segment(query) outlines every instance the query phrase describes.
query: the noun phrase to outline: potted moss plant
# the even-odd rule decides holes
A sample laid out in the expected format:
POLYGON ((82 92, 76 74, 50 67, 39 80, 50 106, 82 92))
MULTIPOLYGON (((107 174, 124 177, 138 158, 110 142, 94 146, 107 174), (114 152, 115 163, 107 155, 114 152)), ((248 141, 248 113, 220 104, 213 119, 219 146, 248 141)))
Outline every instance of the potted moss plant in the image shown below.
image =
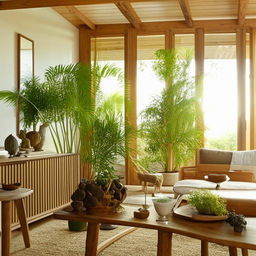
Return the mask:
POLYGON ((196 190, 191 193, 188 197, 188 203, 195 207, 200 214, 223 216, 227 214, 227 210, 225 201, 222 198, 208 190, 196 190))
POLYGON ((163 166, 164 172, 164 181, 163 185, 174 185, 178 179, 178 170, 182 164, 185 164, 194 158, 195 150, 200 146, 201 136, 201 131, 197 129, 195 124, 197 116, 197 108, 198 100, 195 95, 195 86, 194 79, 190 74, 191 55, 187 51, 184 55, 173 50, 158 50, 156 53, 156 61, 154 65, 154 69, 159 78, 165 82, 166 86, 159 97, 154 98, 150 105, 142 112, 142 116, 141 133, 146 145, 145 151, 151 162, 158 162, 163 166))

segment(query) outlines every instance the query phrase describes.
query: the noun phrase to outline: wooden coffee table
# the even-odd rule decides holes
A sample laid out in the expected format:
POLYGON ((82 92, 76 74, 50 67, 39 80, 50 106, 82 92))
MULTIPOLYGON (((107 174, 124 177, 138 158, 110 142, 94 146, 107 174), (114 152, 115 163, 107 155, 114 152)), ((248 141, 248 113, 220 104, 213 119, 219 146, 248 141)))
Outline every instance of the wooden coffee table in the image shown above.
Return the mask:
POLYGON ((208 256, 208 242, 211 242, 223 245, 229 247, 230 255, 236 255, 236 248, 243 248, 243 255, 248 255, 247 249, 256 250, 256 218, 246 218, 248 223, 246 230, 241 233, 235 233, 230 225, 225 222, 206 223, 189 221, 176 217, 170 216, 168 224, 164 224, 156 221, 157 215, 153 207, 150 207, 150 214, 149 218, 145 220, 135 219, 133 216, 133 211, 138 209, 138 206, 124 206, 125 211, 122 213, 110 215, 103 215, 99 214, 95 215, 91 215, 80 213, 81 214, 67 211, 59 211, 54 214, 55 218, 64 220, 83 221, 88 222, 88 225, 86 241, 86 249, 85 256, 97 256, 97 248, 100 223, 105 223, 126 226, 138 227, 141 228, 154 229, 158 231, 158 239, 157 256, 171 256, 172 244, 172 233, 174 233, 202 240, 201 256, 208 256))

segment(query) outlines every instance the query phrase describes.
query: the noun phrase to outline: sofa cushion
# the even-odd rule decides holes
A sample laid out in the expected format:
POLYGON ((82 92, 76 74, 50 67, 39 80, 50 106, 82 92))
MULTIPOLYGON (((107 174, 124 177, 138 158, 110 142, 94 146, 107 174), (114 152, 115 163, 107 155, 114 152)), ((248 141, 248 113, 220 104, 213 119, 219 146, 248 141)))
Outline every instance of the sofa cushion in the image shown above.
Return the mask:
POLYGON ((205 189, 214 190, 217 188, 217 184, 215 183, 203 180, 187 179, 185 180, 181 180, 176 183, 173 188, 173 191, 178 194, 188 194, 195 190, 200 189, 205 189))
POLYGON ((244 182, 230 181, 226 181, 228 182, 223 182, 219 184, 218 190, 255 190, 256 192, 256 183, 250 182, 244 182))
POLYGON ((199 152, 199 164, 230 164, 231 162, 233 152, 231 151, 212 150, 208 149, 200 149, 199 152))
POLYGON ((195 190, 199 189, 218 190, 218 191, 225 190, 231 190, 229 191, 235 190, 242 191, 247 190, 245 191, 251 190, 252 192, 252 190, 256 192, 256 183, 248 182, 236 182, 230 181, 219 183, 219 184, 203 180, 194 180, 186 179, 188 180, 183 180, 179 181, 174 185, 173 190, 175 193, 180 194, 188 194, 195 190))
POLYGON ((241 170, 252 171, 254 174, 255 176, 256 168, 256 150, 250 150, 246 151, 239 151, 233 152, 231 164, 230 166, 230 170, 241 170))

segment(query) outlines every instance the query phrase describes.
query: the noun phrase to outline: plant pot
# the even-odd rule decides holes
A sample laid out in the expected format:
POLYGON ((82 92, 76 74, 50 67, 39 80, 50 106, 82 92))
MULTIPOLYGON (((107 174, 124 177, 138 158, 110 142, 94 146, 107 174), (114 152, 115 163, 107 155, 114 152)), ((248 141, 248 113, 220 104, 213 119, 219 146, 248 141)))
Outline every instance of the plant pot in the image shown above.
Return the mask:
POLYGON ((68 221, 68 226, 70 231, 74 231, 78 232, 87 230, 87 222, 73 221, 68 221))
POLYGON ((166 172, 167 173, 162 173, 163 177, 163 186, 172 186, 176 184, 179 179, 179 172, 172 172, 168 173, 166 172))
POLYGON ((243 231, 244 227, 245 226, 234 226, 234 232, 237 232, 241 233, 243 231))

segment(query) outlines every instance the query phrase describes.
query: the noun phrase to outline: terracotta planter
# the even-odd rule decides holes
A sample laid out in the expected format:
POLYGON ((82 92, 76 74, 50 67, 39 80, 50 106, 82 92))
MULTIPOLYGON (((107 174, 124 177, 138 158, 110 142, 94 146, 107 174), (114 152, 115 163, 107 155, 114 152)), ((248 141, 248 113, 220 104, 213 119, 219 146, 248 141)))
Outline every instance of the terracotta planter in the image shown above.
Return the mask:
POLYGON ((168 173, 162 173, 164 179, 163 182, 163 186, 172 186, 176 184, 176 183, 179 179, 179 172, 172 172, 168 173))

